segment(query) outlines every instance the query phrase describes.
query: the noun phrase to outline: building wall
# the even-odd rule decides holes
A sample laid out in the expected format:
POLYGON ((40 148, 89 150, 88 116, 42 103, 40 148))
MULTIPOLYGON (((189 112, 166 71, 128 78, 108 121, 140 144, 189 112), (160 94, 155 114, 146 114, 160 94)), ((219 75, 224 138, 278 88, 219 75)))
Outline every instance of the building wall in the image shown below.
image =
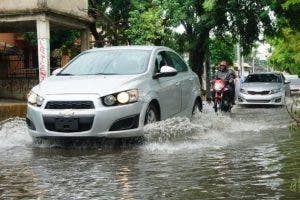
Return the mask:
POLYGON ((0 0, 0 13, 9 13, 13 12, 22 11, 35 10, 43 8, 49 8, 55 11, 58 11, 68 13, 74 15, 83 17, 87 17, 88 1, 89 0, 0 0))
POLYGON ((4 45, 7 44, 14 46, 15 44, 15 38, 14 33, 0 33, 0 51, 2 47, 3 49, 4 47, 4 45))
POLYGON ((25 100, 27 97, 27 95, 29 92, 33 87, 34 86, 38 84, 38 80, 26 79, 7 79, 1 80, 0 78, 0 98, 7 98, 25 100))

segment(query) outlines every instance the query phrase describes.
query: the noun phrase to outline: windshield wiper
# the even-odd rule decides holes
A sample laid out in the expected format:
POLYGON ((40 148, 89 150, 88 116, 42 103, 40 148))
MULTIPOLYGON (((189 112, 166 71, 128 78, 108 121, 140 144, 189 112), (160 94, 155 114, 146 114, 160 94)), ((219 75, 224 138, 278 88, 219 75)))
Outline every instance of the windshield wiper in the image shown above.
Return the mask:
POLYGON ((93 74, 87 74, 90 75, 119 75, 121 74, 113 73, 97 73, 93 74))
POLYGON ((61 74, 57 74, 57 76, 74 76, 74 74, 66 73, 59 73, 61 74))

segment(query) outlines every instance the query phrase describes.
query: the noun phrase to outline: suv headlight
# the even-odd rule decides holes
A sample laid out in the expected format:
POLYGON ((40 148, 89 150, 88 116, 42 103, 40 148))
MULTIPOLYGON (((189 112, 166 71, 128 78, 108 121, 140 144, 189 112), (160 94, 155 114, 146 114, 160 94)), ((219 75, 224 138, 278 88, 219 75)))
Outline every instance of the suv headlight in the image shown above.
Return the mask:
POLYGON ((39 107, 43 104, 44 98, 41 96, 31 91, 30 91, 28 95, 27 94, 27 99, 29 104, 34 105, 39 107))
POLYGON ((101 98, 104 105, 107 106, 113 106, 121 104, 126 104, 130 103, 137 102, 139 97, 139 91, 136 89, 132 90, 124 91, 117 93, 105 96, 101 98))
POLYGON ((270 92, 270 94, 273 94, 281 92, 283 90, 280 88, 276 88, 278 89, 272 89, 270 92))

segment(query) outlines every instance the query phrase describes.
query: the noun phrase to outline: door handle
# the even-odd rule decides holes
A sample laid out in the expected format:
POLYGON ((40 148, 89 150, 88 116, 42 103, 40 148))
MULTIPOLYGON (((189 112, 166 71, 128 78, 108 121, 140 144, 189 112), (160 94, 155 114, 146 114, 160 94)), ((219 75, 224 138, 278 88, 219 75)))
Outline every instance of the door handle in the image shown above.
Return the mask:
POLYGON ((179 86, 180 84, 180 82, 176 82, 176 84, 174 85, 179 86))

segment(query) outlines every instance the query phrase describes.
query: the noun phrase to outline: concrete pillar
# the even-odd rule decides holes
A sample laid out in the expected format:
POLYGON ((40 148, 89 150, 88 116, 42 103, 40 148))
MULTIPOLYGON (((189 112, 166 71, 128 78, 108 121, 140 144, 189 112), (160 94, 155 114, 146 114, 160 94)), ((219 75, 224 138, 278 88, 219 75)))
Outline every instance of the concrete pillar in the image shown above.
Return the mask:
POLYGON ((48 20, 45 18, 41 19, 39 19, 36 21, 37 33, 38 51, 39 71, 39 80, 40 82, 44 80, 46 77, 50 76, 50 25, 49 20, 48 20))
POLYGON ((81 31, 81 51, 84 51, 89 49, 89 31, 88 29, 84 29, 82 30, 81 31))

